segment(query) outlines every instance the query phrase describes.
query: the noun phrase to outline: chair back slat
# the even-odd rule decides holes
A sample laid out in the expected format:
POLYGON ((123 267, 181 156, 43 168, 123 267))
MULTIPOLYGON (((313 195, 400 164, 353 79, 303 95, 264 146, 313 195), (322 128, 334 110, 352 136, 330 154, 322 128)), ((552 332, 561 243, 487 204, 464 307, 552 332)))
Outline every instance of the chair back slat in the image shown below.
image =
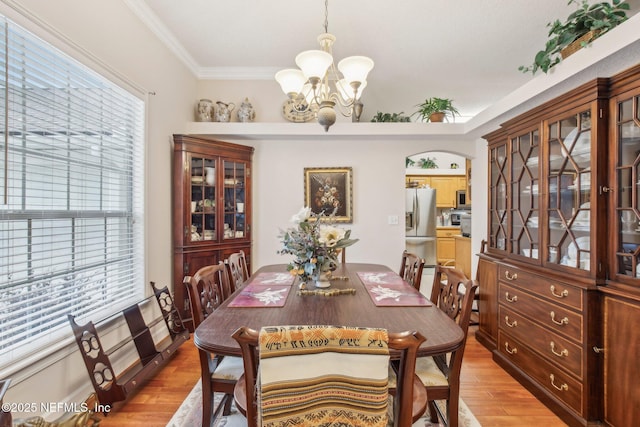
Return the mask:
POLYGON ((185 276, 183 282, 187 289, 188 294, 192 311, 192 316, 194 328, 200 325, 224 300, 230 292, 229 282, 226 268, 223 262, 217 263, 219 264, 206 266, 200 269, 192 276, 185 276))
POLYGON ((413 286, 416 290, 420 291, 422 276, 425 260, 412 253, 405 250, 402 255, 402 261, 399 274, 406 282, 413 286))
POLYGON ((232 292, 242 287, 246 282, 249 277, 248 265, 244 251, 240 250, 240 251, 232 254, 227 258, 226 263, 229 270, 229 275, 231 291, 232 292))

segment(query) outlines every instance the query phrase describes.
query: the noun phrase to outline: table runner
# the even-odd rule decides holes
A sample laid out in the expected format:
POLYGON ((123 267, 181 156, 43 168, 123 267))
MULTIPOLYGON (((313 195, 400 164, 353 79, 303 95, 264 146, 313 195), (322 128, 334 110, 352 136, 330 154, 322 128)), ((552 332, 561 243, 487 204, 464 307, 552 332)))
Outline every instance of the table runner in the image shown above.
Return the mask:
POLYGON ((359 277, 376 306, 431 306, 432 304, 427 298, 401 278, 396 272, 357 272, 359 277))

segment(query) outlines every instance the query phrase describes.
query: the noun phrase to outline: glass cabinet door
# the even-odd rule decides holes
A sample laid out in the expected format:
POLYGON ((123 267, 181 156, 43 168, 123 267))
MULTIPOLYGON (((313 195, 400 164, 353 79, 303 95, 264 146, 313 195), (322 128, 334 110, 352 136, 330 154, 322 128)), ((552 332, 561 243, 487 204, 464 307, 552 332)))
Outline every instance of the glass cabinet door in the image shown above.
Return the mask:
POLYGON ((247 175, 247 166, 245 162, 223 160, 224 178, 223 196, 224 210, 223 239, 242 238, 247 235, 246 212, 245 186, 247 175))
POLYGON ((506 250, 507 240, 507 194, 508 178, 507 143, 490 148, 490 162, 489 166, 490 180, 490 187, 489 192, 490 196, 489 219, 490 234, 488 243, 489 247, 501 250, 506 250))
POLYGON ((540 151, 539 130, 536 129, 511 139, 511 191, 510 195, 511 201, 510 209, 511 235, 511 252, 528 258, 539 259, 539 197, 540 151))
POLYGON ((590 270, 591 200, 591 110, 586 110, 565 118, 547 123, 549 135, 548 178, 548 211, 547 262, 586 270, 590 270))
POLYGON ((216 163, 215 159, 191 156, 190 161, 190 204, 191 230, 187 230, 186 240, 189 242, 209 240, 216 240, 216 163))
POLYGON ((638 199, 640 186, 640 95, 636 95, 617 103, 615 110, 617 149, 617 163, 615 168, 617 205, 615 209, 618 234, 618 243, 616 253, 616 273, 634 278, 640 278, 640 223, 639 219, 640 203, 638 199))

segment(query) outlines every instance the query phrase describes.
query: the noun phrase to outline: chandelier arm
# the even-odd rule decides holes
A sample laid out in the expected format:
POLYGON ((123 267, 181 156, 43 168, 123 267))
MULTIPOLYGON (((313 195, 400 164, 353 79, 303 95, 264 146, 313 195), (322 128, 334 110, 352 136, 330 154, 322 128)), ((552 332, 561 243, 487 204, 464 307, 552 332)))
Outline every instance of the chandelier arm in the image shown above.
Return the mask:
POLYGON ((353 107, 356 102, 352 99, 348 102, 346 102, 339 96, 335 93, 331 93, 328 100, 334 101, 336 105, 339 112, 345 117, 351 117, 353 113, 353 107))

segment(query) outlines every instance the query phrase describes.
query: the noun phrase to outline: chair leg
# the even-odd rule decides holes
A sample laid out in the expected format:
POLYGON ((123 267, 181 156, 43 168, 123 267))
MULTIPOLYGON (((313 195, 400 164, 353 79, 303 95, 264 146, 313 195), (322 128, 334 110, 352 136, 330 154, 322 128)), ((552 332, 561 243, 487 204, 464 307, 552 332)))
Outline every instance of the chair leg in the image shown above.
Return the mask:
POLYGON ((226 416, 230 415, 231 411, 231 407, 233 399, 233 395, 231 394, 226 394, 223 398, 224 402, 221 402, 221 404, 224 403, 223 415, 226 416))
POLYGON ((213 416, 213 409, 212 405, 213 399, 213 393, 212 393, 210 381, 207 378, 207 381, 202 381, 202 406, 203 410, 202 415, 202 427, 210 427, 212 422, 213 416))
POLYGON ((431 423, 438 423, 438 411, 435 404, 435 401, 429 401, 428 404, 430 416, 430 419, 431 423))
POLYGON ((449 399, 447 402, 447 410, 448 420, 447 427, 458 427, 459 409, 459 404, 458 399, 453 400, 449 399))

